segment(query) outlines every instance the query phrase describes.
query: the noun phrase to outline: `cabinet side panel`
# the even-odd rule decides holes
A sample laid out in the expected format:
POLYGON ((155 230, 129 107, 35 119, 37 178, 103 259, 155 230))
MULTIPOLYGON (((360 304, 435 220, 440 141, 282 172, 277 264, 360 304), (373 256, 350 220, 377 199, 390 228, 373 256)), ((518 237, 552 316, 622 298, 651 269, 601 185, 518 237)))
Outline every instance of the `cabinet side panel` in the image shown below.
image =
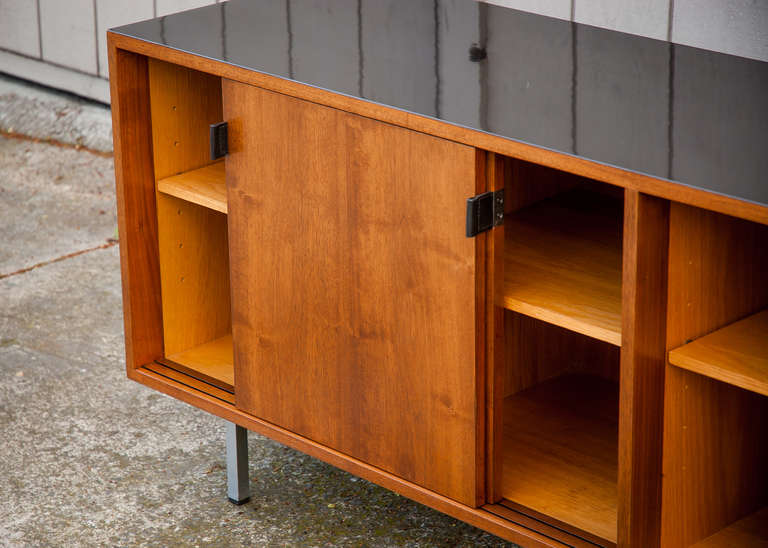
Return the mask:
POLYGON ((110 80, 112 108, 116 186, 120 248, 127 369, 131 370, 162 356, 161 298, 158 259, 157 225, 153 171, 149 87, 146 57, 116 48, 110 34, 109 49, 110 80))
POLYGON ((475 152, 472 148, 245 85, 224 81, 225 112, 230 128, 230 152, 227 162, 236 395, 237 406, 254 415, 473 507, 482 491, 476 476, 478 461, 476 361, 476 241, 465 237, 465 200, 475 193, 475 152))

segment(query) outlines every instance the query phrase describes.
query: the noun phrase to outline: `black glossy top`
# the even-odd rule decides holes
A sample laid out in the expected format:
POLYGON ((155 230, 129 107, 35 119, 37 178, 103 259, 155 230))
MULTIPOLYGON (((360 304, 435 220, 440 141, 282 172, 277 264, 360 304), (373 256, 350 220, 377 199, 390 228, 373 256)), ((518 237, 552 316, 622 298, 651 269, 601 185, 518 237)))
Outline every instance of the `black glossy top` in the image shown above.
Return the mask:
POLYGON ((768 205, 768 63, 752 60, 591 27, 468 0, 235 0, 121 27, 115 32, 265 73, 398 108, 459 125, 754 202, 768 205), (473 45, 481 49, 471 56, 473 45))

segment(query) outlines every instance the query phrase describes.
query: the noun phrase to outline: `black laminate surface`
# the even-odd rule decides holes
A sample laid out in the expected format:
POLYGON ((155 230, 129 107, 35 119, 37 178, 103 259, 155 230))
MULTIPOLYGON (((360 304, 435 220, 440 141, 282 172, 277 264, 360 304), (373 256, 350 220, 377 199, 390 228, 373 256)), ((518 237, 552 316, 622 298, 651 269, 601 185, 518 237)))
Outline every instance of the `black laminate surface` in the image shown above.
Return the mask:
POLYGON ((121 27, 114 32, 258 71, 554 150, 762 204, 768 205, 768 63, 568 22, 468 0, 233 0, 121 27))

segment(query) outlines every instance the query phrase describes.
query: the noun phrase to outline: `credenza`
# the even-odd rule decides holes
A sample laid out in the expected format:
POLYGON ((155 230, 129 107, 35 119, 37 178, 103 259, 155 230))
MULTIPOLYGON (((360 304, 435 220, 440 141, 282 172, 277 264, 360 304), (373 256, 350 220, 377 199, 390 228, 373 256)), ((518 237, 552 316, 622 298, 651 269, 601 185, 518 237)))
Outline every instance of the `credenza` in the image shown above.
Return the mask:
POLYGON ((234 0, 110 30, 108 38, 128 378, 228 420, 229 497, 237 503, 249 497, 245 432, 254 431, 523 546, 759 546, 768 539, 768 63, 610 31, 467 0, 234 0))

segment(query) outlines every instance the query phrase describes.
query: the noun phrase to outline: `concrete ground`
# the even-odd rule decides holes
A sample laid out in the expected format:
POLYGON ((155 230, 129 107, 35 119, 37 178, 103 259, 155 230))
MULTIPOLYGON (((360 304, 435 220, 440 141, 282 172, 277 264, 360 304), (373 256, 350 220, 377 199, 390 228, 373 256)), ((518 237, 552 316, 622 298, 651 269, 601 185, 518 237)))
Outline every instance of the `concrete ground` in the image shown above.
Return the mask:
POLYGON ((109 150, 109 110, 0 77, 0 152, 0 521, 0 546, 507 546, 499 539, 251 432, 249 442, 252 501, 238 508, 225 499, 224 421, 125 379, 120 283, 112 158, 66 144, 109 150), (65 146, 20 138, 19 134, 58 141, 65 146))

